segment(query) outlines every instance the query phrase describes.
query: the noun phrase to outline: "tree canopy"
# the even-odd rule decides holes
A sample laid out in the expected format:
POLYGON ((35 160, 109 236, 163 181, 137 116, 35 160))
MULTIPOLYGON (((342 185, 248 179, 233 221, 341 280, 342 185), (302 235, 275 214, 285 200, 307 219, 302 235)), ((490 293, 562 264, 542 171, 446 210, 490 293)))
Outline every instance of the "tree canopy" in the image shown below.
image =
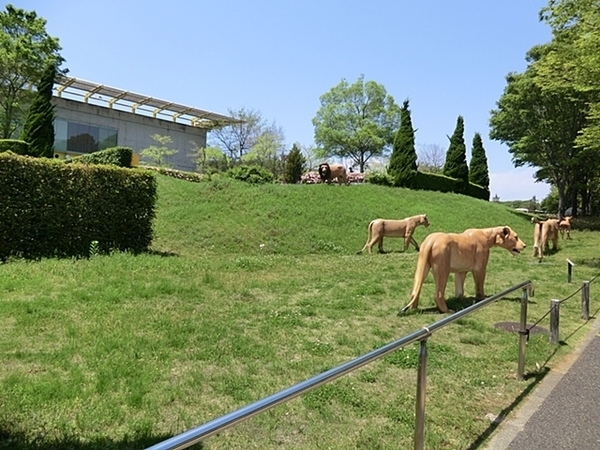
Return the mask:
POLYGON ((5 11, 0 11, 0 138, 8 139, 13 137, 20 129, 34 93, 29 88, 38 84, 45 69, 52 63, 57 69, 59 75, 67 73, 58 69, 64 60, 59 53, 61 49, 58 39, 48 35, 45 29, 46 20, 37 16, 36 11, 28 12, 8 4, 5 11))
POLYGON ((542 89, 537 82, 537 62, 551 49, 552 44, 548 45, 534 47, 528 52, 527 59, 530 64, 523 74, 511 73, 506 77, 507 85, 495 109, 491 111, 490 126, 490 137, 508 145, 515 166, 529 165, 538 169, 534 176, 538 181, 546 181, 558 188, 560 212, 566 210, 566 199, 570 190, 575 189, 578 177, 595 165, 584 163, 590 156, 586 149, 576 147, 575 142, 579 132, 586 123, 586 94, 566 86, 542 89))
POLYGON ((380 156, 392 145, 395 132, 400 122, 400 109, 391 95, 387 94, 384 86, 373 81, 365 82, 362 74, 355 83, 351 84, 344 79, 336 86, 320 97, 321 106, 312 121, 315 128, 315 143, 321 147, 326 155, 344 158, 350 158, 359 168, 362 173, 369 160, 374 156, 380 156))

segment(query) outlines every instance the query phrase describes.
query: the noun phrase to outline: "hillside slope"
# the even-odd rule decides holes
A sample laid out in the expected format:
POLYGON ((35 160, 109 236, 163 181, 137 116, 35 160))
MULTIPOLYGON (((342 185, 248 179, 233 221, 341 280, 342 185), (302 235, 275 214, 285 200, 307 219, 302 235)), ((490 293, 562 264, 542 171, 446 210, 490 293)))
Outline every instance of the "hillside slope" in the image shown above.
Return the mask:
MULTIPOLYGON (((367 238, 367 225, 374 218, 400 219, 417 214, 427 214, 431 224, 430 228, 419 227, 414 235, 419 243, 426 235, 435 231, 460 232, 467 228, 479 228, 506 225, 513 227, 523 236, 526 243, 530 244, 531 227, 526 218, 514 213, 506 206, 461 195, 426 191, 416 191, 365 184, 347 186, 329 185, 267 185, 255 186, 227 179, 204 183, 193 183, 159 175, 158 192, 158 211, 155 227, 153 250, 181 254, 192 252, 251 253, 257 252, 288 255, 297 255, 325 253, 354 253, 362 248, 367 238)), ((401 249, 401 240, 385 240, 386 251, 401 249)))

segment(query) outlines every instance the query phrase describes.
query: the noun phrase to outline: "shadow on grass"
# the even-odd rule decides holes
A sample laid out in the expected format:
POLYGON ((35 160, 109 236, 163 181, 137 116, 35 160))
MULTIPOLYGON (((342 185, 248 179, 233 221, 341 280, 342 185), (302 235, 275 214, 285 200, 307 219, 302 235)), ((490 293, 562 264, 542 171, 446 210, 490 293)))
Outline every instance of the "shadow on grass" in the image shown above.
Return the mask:
MULTIPOLYGON (((502 418, 506 417, 520 405, 521 403, 537 386, 550 371, 548 367, 543 367, 538 372, 525 374, 525 379, 528 380, 533 379, 534 381, 518 396, 514 400, 511 404, 502 410, 498 416, 502 418)), ((480 448, 500 425, 501 425, 502 421, 498 421, 492 423, 466 450, 475 450, 480 448)))
MULTIPOLYGON (((142 435, 131 438, 124 437, 122 441, 117 441, 105 438, 99 438, 82 442, 80 438, 65 436, 67 437, 56 439, 52 439, 46 436, 33 436, 27 435, 22 431, 8 423, 4 422, 0 422, 0 450, 104 450, 108 449, 113 450, 142 450, 164 441, 173 436, 150 436, 142 435)), ((200 450, 205 448, 201 442, 187 448, 195 450, 200 450)))
POLYGON ((167 257, 179 257, 180 255, 178 253, 162 251, 154 250, 149 250, 148 249, 147 254, 154 256, 167 257))

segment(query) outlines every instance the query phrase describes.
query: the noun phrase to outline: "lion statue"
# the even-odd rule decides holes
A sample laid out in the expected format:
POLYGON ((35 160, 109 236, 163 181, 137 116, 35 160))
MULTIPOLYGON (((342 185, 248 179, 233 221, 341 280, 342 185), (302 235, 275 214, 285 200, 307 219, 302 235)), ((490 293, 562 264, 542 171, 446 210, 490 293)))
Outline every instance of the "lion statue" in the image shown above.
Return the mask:
POLYGON ((545 221, 540 221, 534 217, 531 220, 534 225, 534 236, 533 257, 539 257, 540 261, 543 259, 545 250, 546 252, 549 248, 549 242, 552 241, 553 245, 553 250, 557 250, 559 231, 559 219, 548 219, 545 221))
POLYGON ((417 309, 421 288, 426 277, 431 269, 433 273, 435 285, 435 292, 434 299, 439 311, 443 313, 450 312, 445 300, 445 289, 450 273, 454 273, 455 285, 455 293, 457 297, 463 296, 465 279, 468 272, 473 274, 475 285, 476 299, 485 298, 484 287, 487 265, 491 248, 497 246, 506 249, 514 255, 520 254, 526 245, 510 227, 506 226, 481 229, 469 229, 460 234, 436 232, 428 235, 422 244, 418 259, 410 301, 398 314, 404 313, 408 308, 417 309))
POLYGON ((404 253, 408 248, 411 242, 417 251, 419 251, 419 246, 413 236, 416 227, 420 225, 427 227, 430 225, 426 214, 422 214, 399 220, 377 219, 370 222, 368 229, 368 238, 364 247, 357 254, 361 253, 366 249, 372 254, 372 248, 377 242, 379 251, 383 254, 383 237, 404 237, 404 253))
POLYGON ((318 171, 322 182, 331 183, 335 178, 341 186, 342 183, 349 185, 349 181, 346 170, 344 166, 340 164, 333 164, 323 163, 319 165, 318 171))
POLYGON ((571 239, 570 233, 571 229, 571 222, 572 216, 567 216, 562 218, 559 222, 559 230, 562 238, 564 239, 564 236, 566 232, 566 239, 569 240, 571 239))

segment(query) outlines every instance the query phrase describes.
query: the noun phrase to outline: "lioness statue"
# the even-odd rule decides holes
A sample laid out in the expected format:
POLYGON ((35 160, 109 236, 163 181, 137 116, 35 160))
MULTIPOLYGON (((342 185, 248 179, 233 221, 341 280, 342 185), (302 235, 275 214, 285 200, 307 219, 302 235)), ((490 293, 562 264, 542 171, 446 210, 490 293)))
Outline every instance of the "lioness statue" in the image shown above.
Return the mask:
POLYGON ((436 232, 428 235, 422 244, 418 257, 417 267, 415 272, 414 283, 409 304, 400 310, 399 314, 403 314, 408 308, 417 309, 421 288, 426 277, 431 269, 433 273, 435 284, 435 292, 434 299, 439 311, 443 313, 450 312, 445 300, 445 289, 450 273, 455 273, 455 294, 458 298, 463 295, 465 278, 469 271, 473 274, 475 285, 476 298, 481 299, 485 297, 484 290, 484 284, 490 249, 495 246, 504 248, 515 255, 520 253, 527 246, 509 226, 501 226, 492 228, 480 229, 469 229, 460 234, 436 232))
POLYGON ((411 242, 417 251, 419 251, 419 246, 413 236, 416 227, 420 225, 427 227, 430 225, 426 214, 422 214, 399 220, 376 219, 370 222, 368 229, 368 237, 367 242, 363 248, 357 254, 361 253, 366 249, 372 254, 372 248, 377 242, 379 251, 383 254, 383 237, 404 237, 404 251, 406 251, 411 242))
POLYGON ((572 216, 567 216, 562 218, 559 222, 559 230, 562 238, 564 239, 564 236, 566 232, 566 239, 569 240, 571 239, 570 233, 571 229, 571 222, 572 216))
POLYGON ((348 186, 349 182, 346 170, 344 166, 340 164, 333 164, 323 163, 319 165, 318 171, 322 182, 330 183, 337 178, 338 184, 342 184, 343 181, 348 186))
POLYGON ((548 219, 545 221, 540 221, 534 217, 531 220, 534 225, 534 236, 533 257, 539 257, 540 261, 543 259, 545 250, 546 252, 549 248, 549 242, 552 241, 553 245, 553 250, 557 250, 559 231, 559 219, 548 219))

